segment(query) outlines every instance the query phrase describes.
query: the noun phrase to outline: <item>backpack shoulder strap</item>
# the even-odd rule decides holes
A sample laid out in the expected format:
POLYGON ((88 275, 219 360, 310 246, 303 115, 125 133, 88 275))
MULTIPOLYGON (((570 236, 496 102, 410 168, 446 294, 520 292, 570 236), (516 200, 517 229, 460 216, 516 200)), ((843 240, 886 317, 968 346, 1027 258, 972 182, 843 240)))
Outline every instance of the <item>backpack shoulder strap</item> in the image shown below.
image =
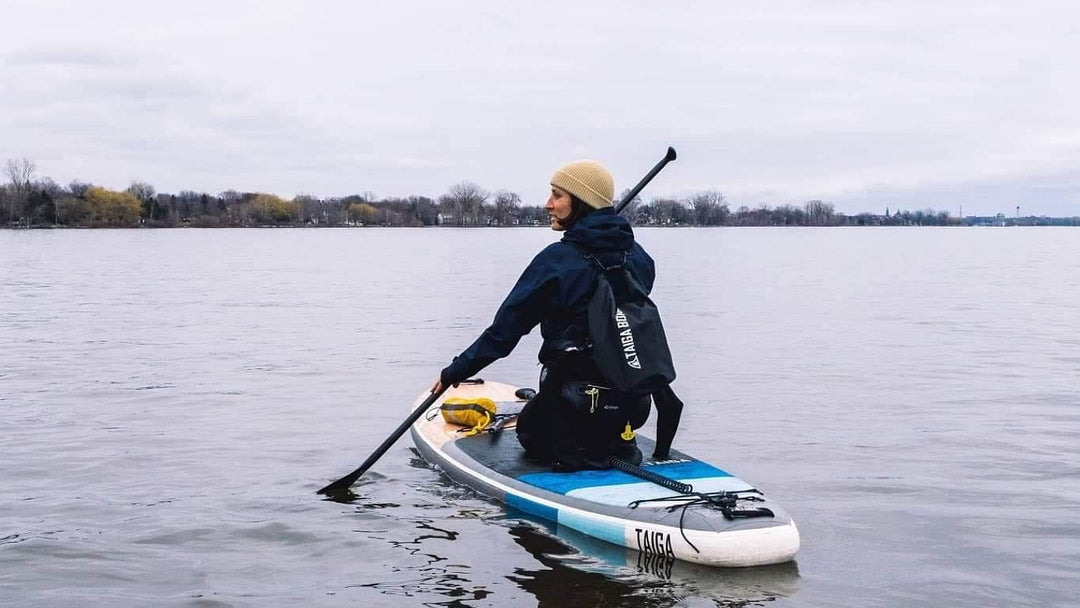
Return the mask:
POLYGON ((582 254, 585 259, 589 260, 603 272, 625 268, 626 261, 630 254, 630 249, 620 251, 621 255, 620 261, 616 264, 608 266, 604 264, 600 260, 595 253, 591 253, 583 247, 579 243, 567 241, 562 241, 571 246, 582 254))
POLYGON ((601 262, 595 254, 585 253, 584 256, 595 264, 601 272, 605 273, 614 270, 625 268, 625 264, 629 254, 628 250, 621 251, 621 257, 618 263, 608 266, 601 262))

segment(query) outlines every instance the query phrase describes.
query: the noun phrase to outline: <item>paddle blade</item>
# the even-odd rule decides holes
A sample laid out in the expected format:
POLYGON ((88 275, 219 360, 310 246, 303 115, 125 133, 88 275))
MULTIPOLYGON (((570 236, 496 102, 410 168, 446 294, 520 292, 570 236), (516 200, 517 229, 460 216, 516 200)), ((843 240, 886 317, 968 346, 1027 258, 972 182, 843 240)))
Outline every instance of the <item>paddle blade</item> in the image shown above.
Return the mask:
POLYGON ((343 496, 347 494, 351 494, 350 488, 359 478, 364 471, 355 472, 348 475, 331 483, 317 491, 318 494, 334 497, 343 496))
POLYGON ((402 436, 414 422, 420 418, 423 414, 445 391, 447 387, 443 387, 440 391, 433 393, 405 419, 361 465, 351 473, 318 490, 318 494, 330 496, 336 496, 344 493, 402 436))

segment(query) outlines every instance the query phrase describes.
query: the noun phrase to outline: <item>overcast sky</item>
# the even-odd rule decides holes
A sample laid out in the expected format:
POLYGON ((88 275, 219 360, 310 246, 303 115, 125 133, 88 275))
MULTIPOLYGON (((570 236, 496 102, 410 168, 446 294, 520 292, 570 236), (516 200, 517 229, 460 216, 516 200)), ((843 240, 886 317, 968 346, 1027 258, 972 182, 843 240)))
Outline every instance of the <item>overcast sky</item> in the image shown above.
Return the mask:
POLYGON ((165 192, 234 190, 329 196, 370 191, 380 196, 439 195, 459 180, 518 192, 526 203, 543 203, 552 169, 574 158, 595 158, 612 169, 618 190, 631 186, 673 145, 680 154, 644 195, 683 196, 706 188, 724 192, 733 207, 828 200, 843 212, 933 208, 968 215, 1001 212, 1080 216, 1080 2, 978 1, 682 2, 456 2, 98 1, 0 1, 0 159, 26 157, 61 184, 78 179, 118 189, 140 179, 165 192))

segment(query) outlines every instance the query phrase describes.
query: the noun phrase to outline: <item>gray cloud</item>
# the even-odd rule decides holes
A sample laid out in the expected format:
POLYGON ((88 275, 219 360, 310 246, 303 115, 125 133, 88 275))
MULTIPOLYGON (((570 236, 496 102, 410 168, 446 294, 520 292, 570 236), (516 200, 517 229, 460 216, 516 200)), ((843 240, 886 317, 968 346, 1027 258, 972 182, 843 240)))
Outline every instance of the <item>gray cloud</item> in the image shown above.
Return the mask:
POLYGON ((681 156, 650 189, 650 194, 679 195, 706 188, 722 189, 734 204, 777 204, 823 198, 850 212, 881 208, 883 200, 910 200, 912 209, 955 195, 966 199, 965 212, 994 211, 1004 198, 1028 200, 1033 212, 1080 214, 1068 177, 1080 163, 1079 81, 1078 9, 1068 2, 993 3, 780 2, 757 6, 694 2, 671 6, 615 2, 522 4, 417 2, 398 5, 194 2, 171 6, 113 0, 99 4, 17 3, 6 12, 12 23, 49 23, 47 39, 33 27, 13 28, 0 42, 0 157, 30 157, 60 182, 76 177, 118 187, 137 177, 165 191, 242 189, 330 195, 369 190, 385 195, 438 194, 461 179, 520 192, 527 202, 541 202, 550 170, 573 157, 590 156, 610 165, 621 187, 635 181, 671 143, 681 156))
POLYGON ((0 56, 0 62, 5 63, 13 67, 46 68, 52 66, 119 69, 133 65, 134 61, 117 53, 95 49, 91 47, 81 47, 59 48, 51 47, 12 51, 0 56))

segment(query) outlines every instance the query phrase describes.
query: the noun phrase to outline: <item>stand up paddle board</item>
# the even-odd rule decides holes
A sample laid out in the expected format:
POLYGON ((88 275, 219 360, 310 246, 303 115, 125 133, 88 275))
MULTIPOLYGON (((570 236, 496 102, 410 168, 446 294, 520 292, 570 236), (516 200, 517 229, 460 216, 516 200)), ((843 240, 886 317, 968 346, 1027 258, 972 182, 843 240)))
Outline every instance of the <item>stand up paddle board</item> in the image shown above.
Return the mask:
MULTIPOLYGON (((445 422, 438 409, 443 400, 451 397, 488 398, 496 402, 500 414, 519 412, 524 403, 515 396, 516 387, 494 381, 449 388, 411 428, 412 439, 423 457, 451 478, 513 508, 602 540, 642 552, 711 566, 742 567, 782 563, 792 560, 800 546, 799 533, 792 518, 761 492, 722 469, 675 450, 663 461, 652 460, 653 441, 638 434, 638 445, 645 457, 639 468, 693 487, 673 490, 619 469, 561 472, 527 461, 509 422, 500 432, 465 435, 463 427, 445 422)), ((418 408, 431 393, 424 392, 413 405, 418 408)))

